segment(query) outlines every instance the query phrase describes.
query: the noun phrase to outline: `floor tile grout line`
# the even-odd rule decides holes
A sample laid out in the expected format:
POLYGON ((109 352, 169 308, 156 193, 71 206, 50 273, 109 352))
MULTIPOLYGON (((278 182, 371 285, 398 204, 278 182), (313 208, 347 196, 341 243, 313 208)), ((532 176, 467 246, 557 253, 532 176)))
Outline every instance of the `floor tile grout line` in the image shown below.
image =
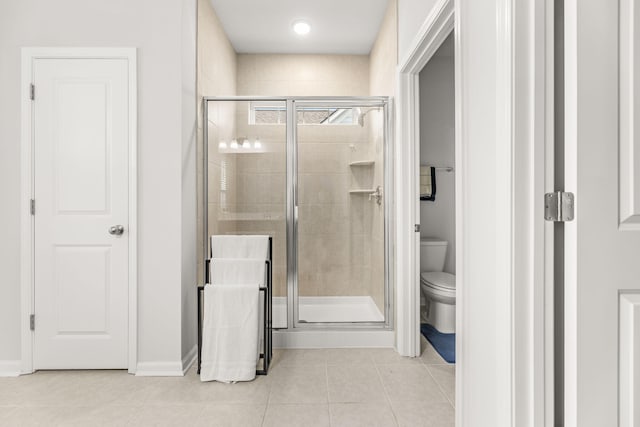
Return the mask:
POLYGON ((438 387, 440 391, 445 398, 448 403, 455 409, 455 406, 451 401, 444 390, 444 389, 438 380, 436 379, 426 364, 425 368, 438 387))
MULTIPOLYGON (((273 380, 270 380, 269 387, 269 393, 268 393, 262 420, 261 425, 261 427, 265 426, 266 419, 266 415, 271 404, 271 396, 273 392, 274 388, 273 380)), ((278 354, 280 356, 282 355, 283 351, 279 351, 278 354)), ((273 368, 278 366, 276 365, 277 366, 273 366, 271 370, 273 376, 273 368)))
MULTIPOLYGON (((427 370, 438 386, 440 388, 446 399, 455 410, 455 402, 452 402, 448 395, 447 394, 444 390, 444 388, 438 380, 434 376, 429 368, 430 365, 426 365, 427 370)), ((455 380, 455 363, 454 366, 454 382, 455 380)), ((435 366, 443 366, 441 365, 432 365, 435 366)), ((451 364, 447 364, 448 367, 451 364)))
POLYGON ((332 426, 331 408, 329 396, 329 385, 328 368, 327 359, 325 359, 325 375, 326 391, 327 412, 328 416, 329 426, 332 426))
POLYGON ((392 414, 394 422, 395 422, 396 426, 399 426, 400 424, 395 412, 394 408, 388 393, 387 388, 384 382, 381 374, 379 368, 378 364, 376 364, 374 359, 374 366, 378 375, 378 377, 382 386, 384 394, 392 414))
POLYGON ((271 384, 267 398, 267 402, 266 402, 263 414, 261 425, 261 427, 263 427, 265 424, 266 419, 266 415, 270 405, 270 401, 271 395, 273 388, 273 384, 271 384))

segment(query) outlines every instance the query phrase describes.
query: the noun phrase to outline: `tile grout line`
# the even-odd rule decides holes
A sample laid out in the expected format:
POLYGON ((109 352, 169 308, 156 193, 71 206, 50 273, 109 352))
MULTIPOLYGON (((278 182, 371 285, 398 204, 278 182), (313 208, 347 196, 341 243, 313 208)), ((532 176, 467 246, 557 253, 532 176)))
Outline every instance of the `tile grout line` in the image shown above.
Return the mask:
POLYGON ((396 426, 399 426, 400 424, 395 412, 394 408, 388 393, 387 388, 383 380, 382 376, 380 372, 378 363, 376 363, 375 358, 374 360, 372 356, 372 360, 382 386, 384 394, 392 414, 394 422, 395 422, 396 426))
MULTIPOLYGON (((262 422, 261 423, 261 427, 264 427, 266 420, 266 415, 268 410, 271 403, 271 397, 274 387, 273 380, 270 380, 269 388, 269 392, 267 396, 267 400, 263 414, 262 422)), ((273 368, 276 366, 272 366, 271 369, 272 375, 273 373, 273 368)), ((267 375, 265 377, 269 375, 267 373, 267 375)), ((281 353, 283 352, 278 352, 281 353)))
POLYGON ((434 376, 431 372, 427 365, 423 365, 427 371, 438 387, 441 393, 445 398, 448 403, 455 409, 455 406, 451 401, 444 390, 440 383, 434 376))
POLYGON ((327 409, 329 421, 329 426, 332 426, 331 407, 329 396, 329 388, 328 367, 328 361, 329 360, 325 359, 325 379, 327 390, 326 398, 327 400, 327 409))

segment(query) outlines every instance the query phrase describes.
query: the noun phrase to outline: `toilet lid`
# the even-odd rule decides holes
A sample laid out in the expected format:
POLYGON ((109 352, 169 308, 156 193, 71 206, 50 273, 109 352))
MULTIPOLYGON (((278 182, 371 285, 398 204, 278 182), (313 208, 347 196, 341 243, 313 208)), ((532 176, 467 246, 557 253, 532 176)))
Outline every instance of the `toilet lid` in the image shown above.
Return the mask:
POLYGON ((456 288, 455 275, 449 273, 443 272, 422 272, 421 277, 422 281, 428 286, 435 288, 445 289, 450 290, 455 290, 456 288))

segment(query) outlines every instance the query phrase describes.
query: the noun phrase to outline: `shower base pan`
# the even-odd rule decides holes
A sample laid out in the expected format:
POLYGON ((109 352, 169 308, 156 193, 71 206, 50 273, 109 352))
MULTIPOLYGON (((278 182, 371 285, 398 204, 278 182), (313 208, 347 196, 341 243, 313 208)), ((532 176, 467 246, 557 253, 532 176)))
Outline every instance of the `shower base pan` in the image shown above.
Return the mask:
MULTIPOLYGON (((355 348, 378 347, 394 347, 394 334, 392 330, 384 329, 350 329, 343 323, 382 322, 384 317, 371 297, 365 296, 356 297, 347 296, 343 297, 299 297, 299 310, 302 327, 290 330, 286 329, 274 330, 274 348, 355 348), (304 324, 313 324, 322 322, 325 326, 320 329, 305 329, 304 324), (336 323, 336 327, 332 328, 329 323, 336 323)), ((273 328, 286 328, 286 297, 273 297, 273 328)))
MULTIPOLYGON (((299 297, 299 317, 301 322, 312 323, 357 322, 379 322, 384 321, 384 317, 371 297, 367 296, 340 296, 336 297, 299 297)), ((285 297, 273 297, 273 323, 274 327, 286 327, 287 306, 285 297)))

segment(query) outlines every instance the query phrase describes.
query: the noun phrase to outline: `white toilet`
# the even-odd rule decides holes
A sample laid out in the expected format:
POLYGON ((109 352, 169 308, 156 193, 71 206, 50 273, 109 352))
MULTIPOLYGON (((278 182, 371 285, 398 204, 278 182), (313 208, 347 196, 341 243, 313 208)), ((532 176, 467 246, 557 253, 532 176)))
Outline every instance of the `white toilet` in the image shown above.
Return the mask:
POLYGON ((420 250, 421 290, 426 302, 426 321, 442 333, 455 333, 455 310, 456 292, 455 275, 443 271, 445 263, 448 242, 437 238, 422 238, 420 250))

